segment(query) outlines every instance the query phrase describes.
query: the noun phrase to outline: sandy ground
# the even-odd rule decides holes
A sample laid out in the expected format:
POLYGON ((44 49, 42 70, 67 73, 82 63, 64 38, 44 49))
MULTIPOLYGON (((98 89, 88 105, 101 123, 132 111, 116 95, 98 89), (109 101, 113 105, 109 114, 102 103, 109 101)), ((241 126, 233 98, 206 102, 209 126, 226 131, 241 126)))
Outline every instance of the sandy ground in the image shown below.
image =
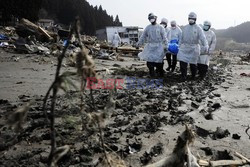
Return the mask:
MULTIPOLYGON (((200 149, 207 147, 217 150, 237 151, 250 158, 250 140, 245 131, 250 123, 250 77, 244 77, 239 75, 243 72, 250 73, 250 65, 239 65, 232 63, 229 69, 224 75, 225 81, 220 85, 214 85, 215 89, 212 93, 221 95, 217 97, 216 96, 208 97, 201 103, 197 109, 193 109, 187 115, 191 116, 195 121, 194 125, 210 131, 215 131, 217 127, 229 130, 230 134, 229 136, 221 139, 214 140, 209 137, 205 137, 197 136, 192 148, 194 155, 199 155, 205 159, 206 159, 205 152, 200 149), (220 103, 222 107, 213 112, 213 120, 206 120, 200 110, 206 109, 208 102, 216 103, 220 103), (241 136, 240 140, 231 139, 233 134, 237 134, 241 136)), ((19 101, 20 96, 24 95, 32 97, 33 95, 40 96, 45 94, 54 78, 56 58, 52 58, 41 55, 28 55, 7 53, 0 49, 0 99, 7 99, 11 104, 19 101)), ((125 160, 132 166, 141 166, 140 157, 154 145, 158 143, 163 143, 164 153, 159 156, 153 157, 151 162, 157 161, 166 155, 170 154, 180 133, 184 130, 184 126, 180 124, 176 125, 167 125, 161 126, 159 130, 152 134, 142 134, 137 137, 143 140, 142 149, 135 155, 129 155, 125 160)), ((122 67, 130 66, 132 64, 139 64, 143 66, 143 62, 134 61, 134 58, 126 58, 125 62, 101 60, 96 60, 97 69, 108 68, 118 65, 122 67)), ((183 107, 191 108, 191 102, 189 99, 183 107)), ((73 69, 64 65, 63 70, 71 70, 73 69)), ((124 143, 126 138, 121 138, 119 142, 124 143)), ((167 115, 165 111, 159 115, 167 115)), ((231 57, 229 59, 233 60, 235 58, 231 57)))

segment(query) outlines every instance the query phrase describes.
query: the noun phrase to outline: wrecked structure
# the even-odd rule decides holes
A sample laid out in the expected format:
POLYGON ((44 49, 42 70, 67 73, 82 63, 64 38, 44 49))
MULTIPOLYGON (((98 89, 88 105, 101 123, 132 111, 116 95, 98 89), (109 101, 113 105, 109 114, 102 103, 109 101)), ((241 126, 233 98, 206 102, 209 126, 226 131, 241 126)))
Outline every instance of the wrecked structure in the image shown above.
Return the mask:
POLYGON ((112 39, 116 31, 119 35, 121 37, 121 41, 126 44, 133 44, 137 42, 138 42, 139 38, 140 31, 138 30, 142 29, 142 28, 134 26, 123 27, 121 26, 116 26, 110 27, 110 26, 103 29, 97 30, 96 33, 97 39, 101 40, 105 40, 110 43, 112 42, 112 39))
POLYGON ((38 25, 44 28, 46 28, 54 25, 54 21, 50 19, 41 19, 38 21, 38 25))

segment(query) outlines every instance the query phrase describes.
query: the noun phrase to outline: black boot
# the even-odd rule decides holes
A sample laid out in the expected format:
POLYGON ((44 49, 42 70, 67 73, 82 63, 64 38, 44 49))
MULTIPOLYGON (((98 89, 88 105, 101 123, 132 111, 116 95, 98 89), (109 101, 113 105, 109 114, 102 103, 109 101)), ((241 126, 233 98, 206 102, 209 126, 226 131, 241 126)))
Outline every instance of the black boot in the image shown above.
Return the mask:
POLYGON ((200 79, 203 80, 206 76, 208 69, 208 65, 204 64, 198 64, 198 69, 199 73, 198 71, 200 79))
POLYGON ((183 82, 186 81, 187 77, 187 68, 188 64, 184 62, 180 61, 180 67, 181 75, 181 79, 183 82))
POLYGON ((197 70, 197 65, 195 64, 190 64, 191 74, 192 80, 194 80, 196 76, 197 70))
POLYGON ((147 66, 149 70, 149 73, 150 77, 155 77, 154 63, 152 62, 147 62, 147 66))
POLYGON ((172 57, 171 53, 167 53, 166 56, 166 57, 168 64, 168 68, 165 70, 170 71, 171 69, 171 55, 172 57))
POLYGON ((163 69, 164 63, 156 63, 156 70, 159 76, 159 77, 163 77, 164 75, 164 70, 163 69))
POLYGON ((173 58, 171 69, 171 72, 174 72, 175 69, 177 64, 177 55, 173 55, 172 54, 173 58))

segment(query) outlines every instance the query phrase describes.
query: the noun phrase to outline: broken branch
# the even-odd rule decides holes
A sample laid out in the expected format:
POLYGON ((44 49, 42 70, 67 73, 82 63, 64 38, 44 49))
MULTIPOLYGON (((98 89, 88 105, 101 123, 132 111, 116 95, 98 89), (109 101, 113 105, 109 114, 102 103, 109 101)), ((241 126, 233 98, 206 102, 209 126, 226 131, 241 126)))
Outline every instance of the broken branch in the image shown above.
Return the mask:
POLYGON ((211 167, 225 166, 234 165, 245 165, 246 164, 246 160, 222 160, 218 161, 210 161, 211 167))
POLYGON ((244 160, 246 160, 250 165, 250 159, 247 158, 241 154, 237 152, 235 152, 235 155, 244 160))

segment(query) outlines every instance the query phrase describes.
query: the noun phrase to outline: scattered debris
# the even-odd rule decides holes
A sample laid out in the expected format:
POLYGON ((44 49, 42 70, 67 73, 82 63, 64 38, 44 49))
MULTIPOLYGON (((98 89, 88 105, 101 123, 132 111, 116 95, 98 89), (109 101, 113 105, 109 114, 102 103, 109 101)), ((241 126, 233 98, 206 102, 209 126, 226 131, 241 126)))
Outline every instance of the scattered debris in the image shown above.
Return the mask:
POLYGON ((163 153, 163 144, 161 143, 157 143, 155 146, 151 147, 149 152, 145 152, 141 158, 140 156, 140 160, 143 165, 147 165, 152 159, 153 157, 157 157, 159 155, 163 153))
POLYGON ((223 128, 217 127, 216 131, 214 132, 213 133, 211 137, 212 137, 212 139, 216 140, 217 139, 221 139, 229 136, 230 134, 230 133, 227 129, 225 130, 221 129, 223 128))
POLYGON ((211 107, 216 110, 217 108, 218 110, 221 106, 221 104, 220 103, 216 103, 211 106, 211 107))
POLYGON ((246 74, 248 73, 242 73, 240 74, 241 76, 250 77, 250 73, 246 74))
POLYGON ((189 167, 198 167, 197 160, 195 156, 191 153, 189 146, 194 140, 194 135, 193 131, 186 126, 186 130, 178 137, 177 143, 171 155, 153 164, 149 165, 146 166, 149 167, 161 167, 168 166, 168 167, 183 166, 187 163, 189 167))
POLYGON ((233 139, 238 140, 242 137, 241 136, 237 134, 233 134, 232 137, 233 139))
POLYGON ((216 151, 213 153, 212 160, 216 161, 217 160, 233 160, 234 159, 232 153, 231 152, 227 150, 222 150, 224 151, 216 151))
POLYGON ((212 133, 200 127, 196 126, 195 125, 194 130, 198 136, 205 138, 209 136, 209 135, 212 133))
POLYGON ((213 155, 213 150, 211 148, 207 147, 201 147, 203 148, 199 148, 204 151, 206 156, 210 156, 213 155))
POLYGON ((199 105, 194 102, 193 103, 192 101, 191 106, 197 109, 199 108, 199 105))

